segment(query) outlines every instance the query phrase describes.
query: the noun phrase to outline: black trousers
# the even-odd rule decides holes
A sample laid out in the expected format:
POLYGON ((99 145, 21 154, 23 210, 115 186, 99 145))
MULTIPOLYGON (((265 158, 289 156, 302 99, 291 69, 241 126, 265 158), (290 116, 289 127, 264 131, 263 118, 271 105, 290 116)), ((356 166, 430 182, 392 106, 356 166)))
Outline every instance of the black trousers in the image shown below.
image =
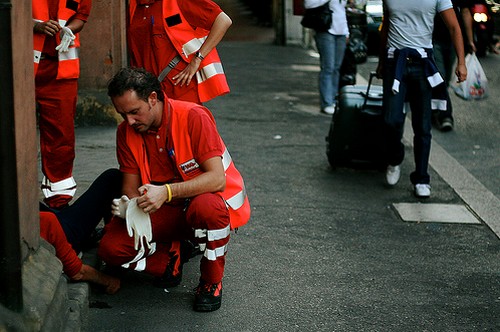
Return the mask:
POLYGON ((103 218, 107 222, 111 216, 111 208, 112 200, 121 196, 122 176, 121 172, 117 169, 108 169, 97 177, 88 189, 71 205, 59 210, 52 209, 41 203, 40 204, 40 211, 49 211, 54 213, 58 219, 63 229, 68 241, 76 252, 80 252, 83 248, 84 244, 88 241, 96 227, 103 218))

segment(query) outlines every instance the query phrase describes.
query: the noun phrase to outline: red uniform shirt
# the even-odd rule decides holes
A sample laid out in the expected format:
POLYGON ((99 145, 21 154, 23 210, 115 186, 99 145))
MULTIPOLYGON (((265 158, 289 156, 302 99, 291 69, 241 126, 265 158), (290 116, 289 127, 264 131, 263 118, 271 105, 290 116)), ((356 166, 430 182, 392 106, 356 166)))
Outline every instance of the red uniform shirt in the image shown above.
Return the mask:
POLYGON ((65 234, 55 214, 48 212, 39 212, 40 220, 40 236, 55 247, 56 255, 62 263, 64 272, 70 277, 75 276, 80 270, 82 266, 82 262, 78 257, 76 253, 68 242, 65 234))
MULTIPOLYGON (((162 123, 160 127, 157 131, 152 131, 142 134, 146 146, 151 174, 151 182, 156 183, 176 182, 183 181, 175 166, 172 159, 169 155, 172 146, 169 142, 173 140, 169 132, 169 126, 167 114, 164 109, 162 119, 162 123)), ((191 140, 193 153, 197 163, 200 164, 213 157, 218 156, 222 156, 223 153, 219 135, 215 125, 206 113, 195 105, 189 112, 188 122, 189 124, 187 130, 191 140)), ((125 126, 122 131, 120 128, 117 133, 117 156, 121 171, 125 173, 134 174, 140 174, 139 167, 134 158, 132 153, 126 143, 125 126)))
MULTIPOLYGON (((128 32, 128 41, 130 56, 130 62, 132 67, 141 67, 157 75, 163 70, 166 66, 177 54, 175 49, 167 35, 164 28, 164 19, 162 15, 162 1, 158 0, 146 5, 138 5, 135 11, 134 16, 130 21, 128 32)), ((206 30, 210 30, 216 18, 222 11, 219 6, 212 1, 208 0, 200 0, 196 1, 188 0, 177 0, 180 10, 187 21, 194 27, 199 27, 206 30)))
MULTIPOLYGON (((87 23, 88 16, 90 15, 91 5, 91 0, 81 0, 76 13, 69 21, 72 19, 79 19, 87 23)), ((46 36, 44 44, 43 52, 51 56, 57 56, 57 52, 55 49, 57 45, 55 37, 46 36)), ((49 19, 57 21, 58 19, 58 15, 59 1, 65 1, 63 0, 40 0, 43 1, 47 1, 48 6, 49 10, 49 19)))

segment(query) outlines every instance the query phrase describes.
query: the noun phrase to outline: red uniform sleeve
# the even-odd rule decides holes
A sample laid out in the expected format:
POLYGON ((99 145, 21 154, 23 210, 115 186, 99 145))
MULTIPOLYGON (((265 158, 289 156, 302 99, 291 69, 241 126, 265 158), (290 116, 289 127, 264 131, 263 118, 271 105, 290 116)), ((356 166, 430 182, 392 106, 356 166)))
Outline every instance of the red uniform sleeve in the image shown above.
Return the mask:
POLYGON ((216 127, 216 125, 212 118, 200 106, 191 108, 188 119, 188 130, 191 141, 192 149, 195 159, 199 165, 200 164, 209 159, 216 156, 222 156, 223 150, 220 137, 216 127))
POLYGON ((220 7, 217 4, 210 0, 199 0, 195 1, 189 0, 178 0, 179 8, 186 19, 193 26, 202 28, 206 30, 210 30, 214 22, 217 17, 222 11, 220 7))
POLYGON ((140 170, 131 151, 126 142, 126 125, 128 125, 124 122, 118 126, 116 142, 117 148, 117 159, 120 166, 120 171, 131 174, 140 174, 140 170))
POLYGON ((88 18, 90 14, 91 8, 92 3, 91 0, 82 0, 79 5, 78 7, 77 14, 73 15, 72 19, 79 19, 85 22, 87 22, 88 18))
POLYGON ((70 278, 76 275, 80 270, 82 266, 82 262, 78 257, 72 247, 68 242, 65 234, 55 214, 48 212, 40 212, 40 236, 52 245, 56 251, 56 257, 63 263, 63 270, 70 278))

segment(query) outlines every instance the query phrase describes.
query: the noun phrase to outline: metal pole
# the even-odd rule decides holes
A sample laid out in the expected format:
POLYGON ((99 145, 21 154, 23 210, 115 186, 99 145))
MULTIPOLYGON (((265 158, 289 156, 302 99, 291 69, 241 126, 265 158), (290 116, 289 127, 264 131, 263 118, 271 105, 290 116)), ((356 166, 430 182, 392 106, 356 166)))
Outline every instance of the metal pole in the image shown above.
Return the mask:
POLYGON ((9 0, 0 0, 0 104, 0 224, 0 265, 2 269, 0 276, 0 303, 11 310, 18 311, 23 310, 22 287, 22 270, 19 223, 16 156, 14 104, 13 96, 12 32, 11 21, 12 5, 9 0))

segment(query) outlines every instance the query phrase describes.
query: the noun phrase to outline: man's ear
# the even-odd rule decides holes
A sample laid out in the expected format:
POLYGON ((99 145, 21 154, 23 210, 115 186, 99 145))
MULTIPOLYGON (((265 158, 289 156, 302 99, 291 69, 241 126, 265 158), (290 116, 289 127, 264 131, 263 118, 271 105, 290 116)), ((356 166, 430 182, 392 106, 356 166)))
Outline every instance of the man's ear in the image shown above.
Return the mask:
POLYGON ((148 101, 151 107, 155 106, 158 101, 158 97, 156 92, 154 91, 152 92, 151 93, 148 98, 148 101))

